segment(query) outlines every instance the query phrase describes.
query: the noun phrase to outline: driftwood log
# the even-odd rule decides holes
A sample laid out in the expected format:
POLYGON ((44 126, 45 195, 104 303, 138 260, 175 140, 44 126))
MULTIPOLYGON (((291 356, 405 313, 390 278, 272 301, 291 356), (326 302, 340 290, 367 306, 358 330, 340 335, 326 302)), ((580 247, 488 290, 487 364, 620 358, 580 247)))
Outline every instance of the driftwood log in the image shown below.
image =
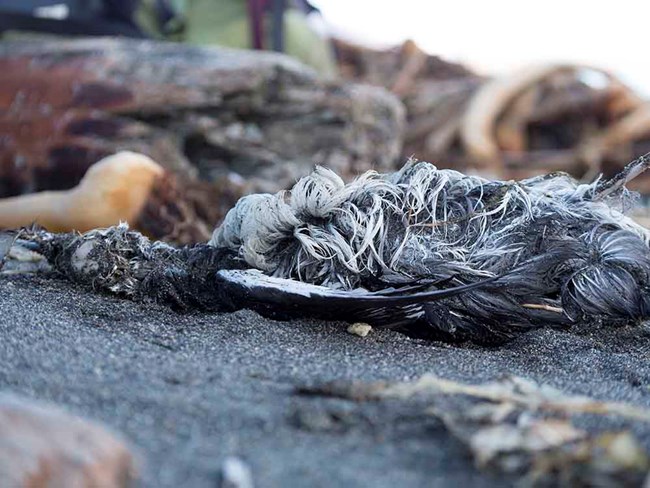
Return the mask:
MULTIPOLYGON (((369 169, 390 170, 399 161, 405 111, 397 98, 381 88, 347 83, 326 83, 299 62, 278 54, 198 47, 149 41, 106 39, 86 39, 69 41, 35 41, 7 42, 0 44, 0 198, 45 190, 65 190, 77 185, 91 164, 120 150, 133 150, 150 156, 175 176, 171 189, 160 189, 161 209, 171 200, 185 199, 183 218, 200 220, 203 226, 211 229, 240 194, 250 191, 275 191, 289 186, 299 177, 309 173, 315 164, 325 165, 348 178, 369 169)), ((165 237, 170 229, 146 229, 153 238, 165 237)), ((192 241, 196 233, 174 239, 181 242, 192 241)), ((161 213, 178 213, 178 207, 161 213)))

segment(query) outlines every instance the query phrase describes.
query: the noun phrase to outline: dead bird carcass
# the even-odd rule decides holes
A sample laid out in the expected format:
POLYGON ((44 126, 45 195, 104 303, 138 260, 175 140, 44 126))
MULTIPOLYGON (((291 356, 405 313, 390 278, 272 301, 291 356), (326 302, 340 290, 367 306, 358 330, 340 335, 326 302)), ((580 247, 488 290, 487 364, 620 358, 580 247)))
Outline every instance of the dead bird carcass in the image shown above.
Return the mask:
POLYGON ((311 316, 406 329, 412 334, 448 340, 502 341, 522 331, 541 326, 568 326, 574 323, 602 321, 614 324, 636 323, 650 316, 650 232, 622 214, 631 197, 623 185, 650 166, 648 155, 628 165, 622 173, 610 180, 581 185, 566 174, 557 173, 516 182, 492 181, 412 160, 396 173, 384 175, 369 172, 347 185, 330 170, 320 168, 284 193, 250 195, 239 200, 208 243, 180 249, 149 240, 123 226, 77 234, 52 234, 41 231, 22 231, 18 241, 42 252, 55 268, 73 281, 138 300, 153 300, 181 308, 228 311, 247 307, 276 318, 311 316))

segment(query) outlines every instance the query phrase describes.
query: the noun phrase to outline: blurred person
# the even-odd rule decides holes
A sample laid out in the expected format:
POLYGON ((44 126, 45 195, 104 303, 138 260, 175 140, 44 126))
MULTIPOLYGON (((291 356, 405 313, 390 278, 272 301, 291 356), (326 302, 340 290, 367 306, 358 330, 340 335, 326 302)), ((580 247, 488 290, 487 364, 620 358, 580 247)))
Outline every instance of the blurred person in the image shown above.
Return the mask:
POLYGON ((266 49, 285 53, 298 59, 317 70, 322 76, 331 77, 336 74, 336 64, 331 44, 314 23, 313 18, 319 14, 318 10, 305 0, 44 0, 0 0, 0 32, 4 39, 15 37, 18 32, 23 37, 25 32, 66 36, 119 36, 168 40, 206 45, 216 45, 246 49, 266 49))

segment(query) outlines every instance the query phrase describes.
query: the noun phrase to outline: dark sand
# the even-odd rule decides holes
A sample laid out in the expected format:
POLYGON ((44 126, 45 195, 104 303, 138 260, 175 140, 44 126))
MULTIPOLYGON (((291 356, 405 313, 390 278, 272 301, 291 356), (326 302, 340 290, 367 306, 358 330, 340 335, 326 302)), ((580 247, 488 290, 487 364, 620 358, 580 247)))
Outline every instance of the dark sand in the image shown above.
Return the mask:
MULTIPOLYGON (((228 455, 238 456, 250 466, 257 487, 314 486, 502 486, 510 480, 477 472, 466 449, 446 432, 439 421, 423 412, 421 407, 392 401, 356 403, 345 400, 296 396, 295 387, 333 380, 408 380, 430 371, 445 378, 479 383, 513 373, 575 393, 650 407, 650 340, 645 328, 583 330, 570 332, 543 330, 527 333, 504 347, 488 349, 470 345, 454 346, 411 339, 395 332, 374 330, 365 339, 346 333, 346 324, 311 321, 273 322, 247 310, 230 315, 208 314, 179 315, 162 307, 138 304, 80 290, 59 279, 46 277, 0 276, 0 389, 63 405, 73 412, 104 422, 123 434, 141 455, 143 486, 217 487, 219 468, 228 455)), ((620 423, 620 427, 631 427, 646 446, 650 446, 650 429, 646 425, 620 423)))

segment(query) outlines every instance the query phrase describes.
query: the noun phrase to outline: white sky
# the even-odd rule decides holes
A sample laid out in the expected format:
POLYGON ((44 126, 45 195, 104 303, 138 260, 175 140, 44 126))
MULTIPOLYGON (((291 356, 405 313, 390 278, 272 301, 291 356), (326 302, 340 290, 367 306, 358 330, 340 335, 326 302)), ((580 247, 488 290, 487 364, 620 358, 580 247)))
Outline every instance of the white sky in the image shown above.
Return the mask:
POLYGON ((532 63, 546 61, 568 61, 588 64, 607 69, 620 77, 645 96, 650 96, 650 2, 643 0, 543 0, 448 0, 444 1, 410 0, 312 0, 321 10, 326 21, 337 31, 350 39, 377 46, 393 45, 410 38, 428 52, 468 64, 483 73, 503 73, 532 63))

